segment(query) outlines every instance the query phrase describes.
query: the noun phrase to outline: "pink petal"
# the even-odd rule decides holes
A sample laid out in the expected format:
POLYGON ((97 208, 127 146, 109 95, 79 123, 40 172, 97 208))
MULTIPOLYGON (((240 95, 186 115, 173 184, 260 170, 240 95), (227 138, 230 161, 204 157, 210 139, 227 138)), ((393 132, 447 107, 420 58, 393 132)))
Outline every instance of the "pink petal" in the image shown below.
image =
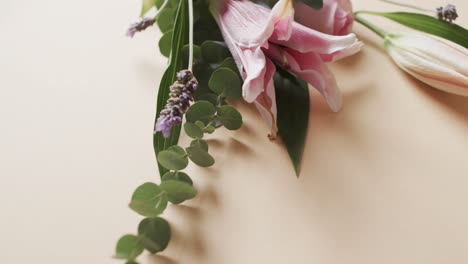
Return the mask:
POLYGON ((335 53, 329 54, 320 54, 320 56, 324 62, 334 62, 346 57, 353 55, 358 52, 359 52, 363 45, 363 43, 359 41, 354 43, 350 46, 342 50, 334 52, 335 53))
POLYGON ((298 0, 295 4, 295 8, 296 12, 295 19, 298 23, 315 30, 332 35, 345 35, 350 33, 354 19, 352 15, 352 8, 350 0, 323 0, 323 7, 319 10, 314 9, 298 0))
POLYGON ((270 42, 291 48, 303 53, 308 52, 314 52, 322 54, 330 54, 340 50, 342 50, 352 45, 357 42, 357 38, 354 34, 350 34, 343 36, 334 36, 322 33, 311 29, 297 23, 293 22, 292 30, 290 39, 286 41, 280 39, 278 35, 274 31, 269 40, 270 42))
POLYGON ((271 132, 269 136, 273 139, 277 136, 277 109, 275 91, 273 77, 275 73, 275 66, 268 57, 266 60, 266 69, 264 78, 264 82, 267 84, 263 92, 256 98, 255 105, 262 117, 267 123, 270 126, 271 132))
POLYGON ((342 106, 342 98, 335 79, 333 75, 329 70, 318 54, 313 52, 301 53, 292 49, 284 48, 274 45, 270 45, 269 49, 265 50, 268 57, 279 63, 284 67, 292 72, 302 79, 306 81, 319 91, 325 99, 332 110, 332 111, 336 112, 340 110, 342 106))

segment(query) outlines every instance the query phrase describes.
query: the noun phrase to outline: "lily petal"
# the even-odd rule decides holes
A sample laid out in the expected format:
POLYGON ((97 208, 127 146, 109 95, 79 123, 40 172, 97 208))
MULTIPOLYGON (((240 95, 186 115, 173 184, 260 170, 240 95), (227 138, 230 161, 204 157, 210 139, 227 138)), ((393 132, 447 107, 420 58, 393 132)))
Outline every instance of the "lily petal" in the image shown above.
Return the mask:
POLYGON ((342 108, 342 98, 335 79, 331 71, 327 67, 318 54, 312 52, 306 53, 302 53, 295 50, 274 45, 270 45, 269 49, 265 51, 270 58, 279 63, 284 67, 292 72, 302 79, 306 81, 319 91, 323 97, 324 97, 332 111, 337 112, 342 108))
POLYGON ((335 36, 322 33, 306 27, 297 23, 293 23, 291 35, 290 39, 286 40, 281 40, 279 36, 274 31, 269 40, 270 42, 291 48, 303 53, 308 52, 314 52, 322 54, 330 54, 345 49, 359 41, 353 33, 343 36, 335 36))

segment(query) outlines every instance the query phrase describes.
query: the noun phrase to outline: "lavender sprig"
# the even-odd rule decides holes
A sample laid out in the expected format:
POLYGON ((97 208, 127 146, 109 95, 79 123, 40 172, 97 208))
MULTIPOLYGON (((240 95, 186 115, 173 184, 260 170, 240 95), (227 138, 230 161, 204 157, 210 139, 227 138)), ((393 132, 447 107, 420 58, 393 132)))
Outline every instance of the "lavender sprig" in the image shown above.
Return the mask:
POLYGON ((198 86, 198 82, 190 70, 182 70, 176 74, 177 79, 174 83, 170 88, 169 98, 164 108, 160 113, 159 117, 156 122, 155 127, 154 133, 160 131, 165 138, 169 137, 172 127, 177 124, 181 124, 183 116, 188 109, 190 104, 193 100, 193 93, 197 90, 198 86))
POLYGON ((141 21, 131 24, 128 30, 127 31, 126 35, 131 38, 138 32, 140 32, 151 26, 155 23, 155 19, 153 18, 143 18, 141 21))
POLYGON ((450 23, 455 20, 458 16, 455 5, 454 5, 449 4, 444 7, 439 7, 436 9, 436 13, 439 20, 444 20, 449 22, 450 23))

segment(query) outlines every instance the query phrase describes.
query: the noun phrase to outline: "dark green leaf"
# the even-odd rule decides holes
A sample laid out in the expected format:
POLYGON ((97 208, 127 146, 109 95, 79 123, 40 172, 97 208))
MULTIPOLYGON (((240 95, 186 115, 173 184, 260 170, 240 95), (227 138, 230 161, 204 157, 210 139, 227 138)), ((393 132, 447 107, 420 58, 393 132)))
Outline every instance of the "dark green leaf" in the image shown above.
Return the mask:
POLYGON ((195 123, 200 129, 204 129, 205 128, 205 124, 204 123, 200 121, 196 121, 195 123))
POLYGON ((160 188, 167 193, 170 202, 174 204, 179 204, 187 200, 191 199, 195 197, 197 193, 196 189, 192 187, 193 186, 189 184, 181 181, 173 180, 168 180, 161 182, 160 187, 160 188))
POLYGON ((144 247, 149 251, 154 254, 158 252, 163 251, 167 246, 169 242, 171 235, 170 225, 167 221, 159 217, 154 218, 146 218, 141 221, 138 227, 138 231, 139 235, 142 239, 144 247))
POLYGON ((214 115, 216 111, 216 110, 213 104, 207 101, 197 101, 196 103, 191 106, 188 110, 186 114, 186 118, 188 122, 192 122, 193 123, 197 121, 201 121, 205 123, 206 124, 211 120, 214 115))
POLYGON ((169 57, 171 50, 171 44, 173 32, 174 31, 170 30, 163 34, 159 41, 159 48, 162 55, 166 57, 169 57))
POLYGON ((178 171, 179 172, 177 172, 170 171, 168 172, 162 176, 162 181, 170 180, 174 180, 181 181, 187 183, 191 185, 193 184, 193 182, 189 176, 186 173, 178 171))
POLYGON ((306 82, 277 67, 277 72, 274 77, 276 98, 278 111, 277 118, 277 123, 279 131, 279 135, 285 145, 293 164, 297 176, 299 176, 301 161, 308 127, 309 115, 309 95, 308 86, 306 82))
POLYGON ((165 7, 160 13, 156 21, 157 24, 160 29, 161 32, 164 33, 175 28, 174 20, 175 16, 175 11, 178 9, 167 7, 165 7))
POLYGON ((201 139, 197 139, 199 140, 193 140, 190 145, 190 147, 194 147, 202 149, 205 151, 208 151, 208 145, 206 141, 201 139))
POLYGON ((130 260, 130 261, 133 260, 143 252, 144 248, 141 240, 138 236, 132 235, 128 234, 130 235, 125 235, 121 237, 117 243, 116 248, 115 258, 130 260))
POLYGON ((158 185, 148 182, 138 187, 133 194, 129 207, 136 212, 141 215, 149 217, 154 217, 160 215, 164 211, 167 206, 168 199, 165 193, 160 189, 158 185))
POLYGON ((240 76, 239 71, 236 64, 235 59, 234 61, 233 57, 228 57, 223 61, 219 67, 220 68, 228 68, 235 72, 240 78, 240 76))
POLYGON ((242 84, 240 79, 236 73, 230 69, 222 67, 216 70, 212 75, 210 79, 208 84, 211 90, 217 94, 227 98, 235 100, 241 98, 242 94, 241 86, 242 84))
MULTIPOLYGON (((185 65, 182 64, 181 52, 180 52, 184 45, 188 43, 188 12, 187 1, 179 1, 179 5, 177 9, 173 31, 171 55, 168 68, 166 70, 161 80, 158 93, 156 112, 157 113, 156 120, 169 97, 169 88, 173 83, 175 81, 177 72, 185 68, 185 65)), ((180 134, 181 125, 177 125, 172 128, 170 136, 167 139, 163 137, 162 133, 158 132, 153 137, 153 145, 157 158, 160 152, 167 149, 172 146, 177 144, 180 134)), ((159 164, 158 164, 160 176, 164 175, 168 170, 159 164)), ((158 20, 159 21, 161 19, 162 13, 158 20)))
POLYGON ((231 55, 229 50, 224 42, 207 40, 209 41, 204 41, 201 46, 201 50, 203 59, 207 62, 210 63, 219 63, 223 61, 223 60, 231 55))
POLYGON ((243 122, 241 114, 233 107, 228 105, 224 105, 219 108, 217 117, 219 119, 223 126, 230 130, 235 130, 239 129, 242 125, 243 122))
POLYGON ((301 0, 303 3, 315 9, 321 9, 323 6, 323 0, 301 0))
POLYGON ((199 166, 204 167, 209 167, 213 165, 215 161, 214 160, 212 156, 206 151, 200 148, 196 147, 188 147, 186 150, 189 156, 190 160, 199 166))
MULTIPOLYGON (((193 63, 196 64, 200 62, 202 58, 201 55, 201 49, 199 46, 195 45, 193 47, 193 63)), ((182 50, 182 52, 184 60, 184 64, 188 64, 189 50, 189 45, 185 45, 182 50)), ((198 75, 197 78, 198 80, 198 75)))
POLYGON ((203 138, 203 133, 201 128, 195 124, 190 122, 186 122, 184 125, 184 130, 188 136, 195 139, 199 139, 203 138))
POLYGON ((422 14, 405 12, 391 12, 387 13, 373 12, 361 12, 364 13, 371 14, 385 17, 408 27, 424 32, 438 36, 446 39, 456 43, 468 49, 468 30, 455 24, 440 20, 434 17, 422 14))
POLYGON ((209 134, 211 134, 216 131, 214 130, 217 129, 213 126, 209 125, 204 129, 204 133, 205 132, 209 134))

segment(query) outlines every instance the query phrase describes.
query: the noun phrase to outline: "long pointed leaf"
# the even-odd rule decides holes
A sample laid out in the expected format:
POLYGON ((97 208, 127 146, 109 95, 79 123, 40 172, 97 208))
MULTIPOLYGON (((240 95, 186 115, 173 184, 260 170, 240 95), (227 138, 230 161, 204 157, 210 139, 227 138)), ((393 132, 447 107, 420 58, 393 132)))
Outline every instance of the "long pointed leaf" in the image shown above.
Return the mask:
MULTIPOLYGON (((176 14, 173 32, 171 53, 168 66, 161 80, 158 92, 156 114, 156 120, 169 97, 169 87, 172 85, 176 78, 176 73, 184 68, 182 56, 182 49, 184 45, 188 43, 188 8, 186 0, 180 0, 176 14)), ((180 125, 178 125, 173 127, 170 135, 166 140, 160 131, 153 136, 153 145, 156 156, 157 157, 160 152, 169 148, 177 143, 180 135, 180 125)), ((168 171, 158 163, 159 171, 161 177, 168 171)))
POLYGON ((308 129, 309 111, 309 92, 307 83, 302 80, 295 77, 288 72, 283 70, 279 67, 277 67, 277 72, 274 77, 275 85, 275 91, 278 111, 277 122, 280 136, 287 150, 293 164, 297 176, 299 177, 301 161, 308 129))
POLYGON ((458 25, 441 20, 437 19, 437 18, 422 14, 405 12, 390 12, 386 13, 382 12, 370 12, 364 11, 358 13, 363 13, 381 16, 385 17, 408 27, 424 32, 441 37, 456 43, 468 49, 468 30, 458 25))

